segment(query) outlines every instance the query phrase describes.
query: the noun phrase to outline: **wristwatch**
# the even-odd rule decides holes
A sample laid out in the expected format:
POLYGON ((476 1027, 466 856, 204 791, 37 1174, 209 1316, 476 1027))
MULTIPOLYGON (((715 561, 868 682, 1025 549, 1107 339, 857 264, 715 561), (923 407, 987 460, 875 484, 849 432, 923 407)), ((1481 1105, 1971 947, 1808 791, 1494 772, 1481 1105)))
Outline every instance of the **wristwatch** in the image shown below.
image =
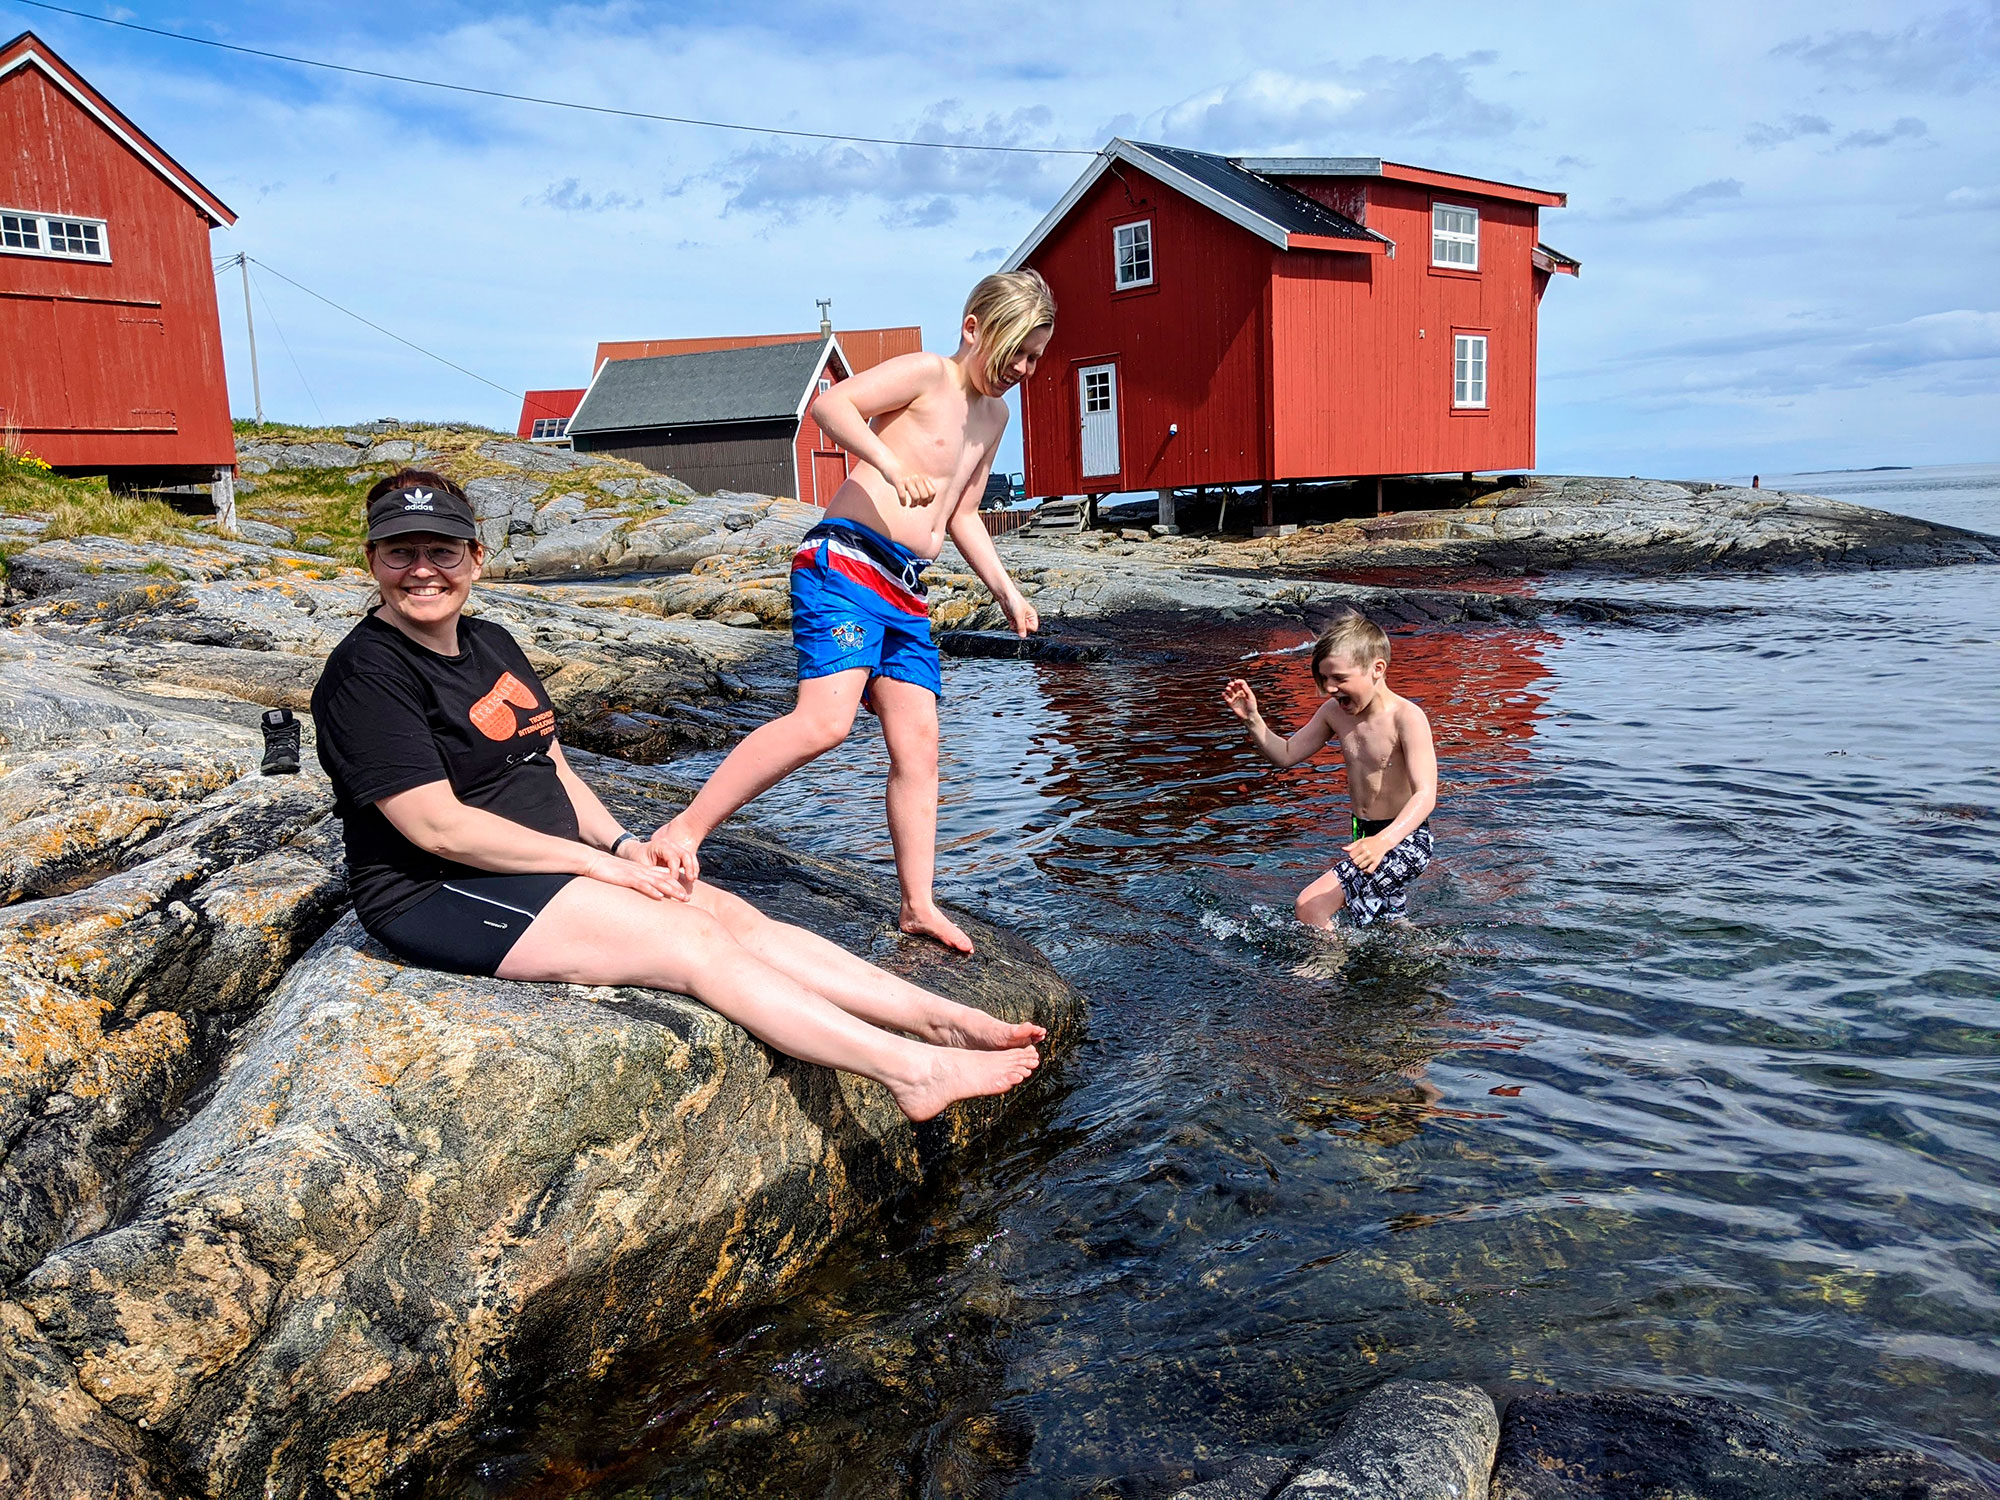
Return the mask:
POLYGON ((636 840, 639 836, 631 831, 622 831, 609 847, 608 852, 616 856, 626 840, 636 840))

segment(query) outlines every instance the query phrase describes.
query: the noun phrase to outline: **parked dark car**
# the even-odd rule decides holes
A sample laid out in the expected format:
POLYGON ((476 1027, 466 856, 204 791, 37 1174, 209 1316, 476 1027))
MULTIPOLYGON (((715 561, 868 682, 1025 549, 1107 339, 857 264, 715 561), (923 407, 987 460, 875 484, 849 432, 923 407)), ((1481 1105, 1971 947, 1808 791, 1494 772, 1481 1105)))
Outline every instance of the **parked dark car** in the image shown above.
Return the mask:
POLYGON ((1024 476, 1020 471, 1011 474, 989 473, 980 505, 981 510, 1004 509, 1018 502, 1024 495, 1024 476))

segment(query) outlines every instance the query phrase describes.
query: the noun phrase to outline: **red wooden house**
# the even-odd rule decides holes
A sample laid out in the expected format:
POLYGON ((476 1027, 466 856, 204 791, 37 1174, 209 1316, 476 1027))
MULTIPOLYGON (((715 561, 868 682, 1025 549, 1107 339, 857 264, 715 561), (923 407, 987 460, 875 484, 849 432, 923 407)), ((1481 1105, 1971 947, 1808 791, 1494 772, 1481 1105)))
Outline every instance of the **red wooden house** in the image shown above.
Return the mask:
POLYGON ((66 473, 106 473, 125 481, 209 481, 236 463, 208 232, 235 221, 234 213, 30 32, 0 47, 0 434, 66 473))
POLYGON ((1026 478, 1029 494, 1097 493, 1334 478, 1532 468, 1535 460, 1536 310, 1550 275, 1578 264, 1538 243, 1538 211, 1565 203, 1563 194, 1363 158, 1240 159, 1114 139, 1005 264, 1035 267, 1049 282, 1060 306, 1055 346, 1022 391, 1026 478))

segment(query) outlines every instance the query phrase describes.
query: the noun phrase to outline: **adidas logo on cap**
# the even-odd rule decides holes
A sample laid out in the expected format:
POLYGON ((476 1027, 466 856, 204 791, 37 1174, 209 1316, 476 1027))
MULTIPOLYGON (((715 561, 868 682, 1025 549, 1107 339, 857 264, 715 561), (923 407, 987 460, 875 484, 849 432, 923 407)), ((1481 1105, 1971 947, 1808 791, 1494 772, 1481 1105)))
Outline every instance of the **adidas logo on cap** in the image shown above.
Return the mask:
POLYGON ((406 492, 404 510, 409 511, 432 511, 432 492, 424 489, 415 489, 406 492))

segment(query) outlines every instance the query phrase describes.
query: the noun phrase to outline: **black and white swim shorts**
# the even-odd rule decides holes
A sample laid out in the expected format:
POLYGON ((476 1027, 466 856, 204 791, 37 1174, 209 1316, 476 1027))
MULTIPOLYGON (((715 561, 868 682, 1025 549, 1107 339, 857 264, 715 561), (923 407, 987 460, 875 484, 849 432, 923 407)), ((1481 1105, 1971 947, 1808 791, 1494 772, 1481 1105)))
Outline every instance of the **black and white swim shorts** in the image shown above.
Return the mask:
POLYGON ((1407 889, 1430 866, 1435 846, 1428 821, 1390 849, 1372 871, 1364 872, 1344 853, 1332 868, 1345 894, 1345 909, 1353 925, 1364 928, 1382 921, 1400 920, 1407 916, 1407 889))

